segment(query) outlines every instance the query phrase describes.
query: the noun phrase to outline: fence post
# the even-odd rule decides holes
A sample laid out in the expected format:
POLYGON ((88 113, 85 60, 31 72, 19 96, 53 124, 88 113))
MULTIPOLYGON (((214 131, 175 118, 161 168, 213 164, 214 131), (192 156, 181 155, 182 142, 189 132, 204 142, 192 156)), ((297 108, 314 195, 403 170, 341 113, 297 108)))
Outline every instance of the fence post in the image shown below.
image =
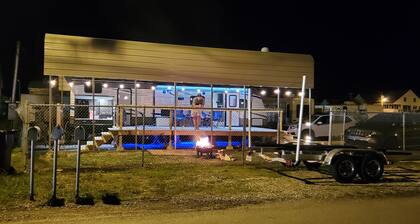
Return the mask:
POLYGON ((245 106, 246 98, 246 87, 244 84, 243 89, 244 98, 243 111, 243 124, 242 141, 241 147, 242 151, 242 164, 244 167, 245 163, 245 157, 246 133, 246 119, 247 121, 246 114, 246 104, 245 106))
POLYGON ((402 135, 403 139, 402 138, 403 142, 401 143, 403 143, 402 148, 403 146, 403 151, 407 150, 406 149, 406 124, 405 112, 402 112, 402 117, 403 127, 403 131, 402 135))
POLYGON ((122 134, 123 122, 123 109, 119 104, 118 107, 118 123, 119 127, 118 140, 117 151, 122 151, 123 149, 123 138, 122 134))
POLYGON ((346 110, 344 110, 343 114, 343 118, 342 133, 342 139, 344 145, 345 137, 346 122, 346 110))
POLYGON ((167 147, 166 148, 167 150, 171 150, 173 149, 172 144, 172 135, 173 137, 172 131, 173 127, 172 129, 173 125, 173 110, 169 110, 170 114, 169 123, 169 142, 167 147))
POLYGON ((135 79, 134 83, 135 97, 134 96, 135 100, 135 111, 134 109, 135 115, 135 124, 134 122, 135 128, 135 150, 138 150, 138 126, 137 128, 138 123, 137 118, 138 120, 138 116, 137 99, 137 82, 135 79))
POLYGON ((331 145, 332 141, 332 130, 333 114, 332 109, 330 106, 329 117, 329 128, 328 141, 328 145, 331 145))

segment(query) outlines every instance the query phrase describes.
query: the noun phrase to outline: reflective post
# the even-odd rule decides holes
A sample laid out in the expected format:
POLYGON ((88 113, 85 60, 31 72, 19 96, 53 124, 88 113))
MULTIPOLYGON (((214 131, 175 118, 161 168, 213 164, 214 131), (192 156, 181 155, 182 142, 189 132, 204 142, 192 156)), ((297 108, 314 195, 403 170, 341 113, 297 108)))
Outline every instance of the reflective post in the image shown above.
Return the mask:
POLYGON ((304 104, 305 90, 306 76, 305 74, 302 78, 302 85, 300 101, 299 116, 298 131, 296 151, 295 164, 293 165, 297 165, 299 161, 300 150, 301 142, 302 123, 303 117, 303 108, 304 104))
POLYGON ((29 196, 31 201, 35 200, 34 199, 34 143, 38 140, 40 136, 39 136, 41 132, 40 133, 40 128, 36 126, 32 127, 31 126, 28 130, 28 138, 30 141, 30 167, 29 172, 30 180, 29 187, 30 185, 29 196))
POLYGON ((82 126, 78 126, 77 128, 76 126, 74 133, 75 139, 77 142, 77 146, 76 165, 76 172, 75 191, 75 198, 79 198, 79 186, 80 168, 80 157, 81 145, 81 141, 85 140, 85 130, 82 126))

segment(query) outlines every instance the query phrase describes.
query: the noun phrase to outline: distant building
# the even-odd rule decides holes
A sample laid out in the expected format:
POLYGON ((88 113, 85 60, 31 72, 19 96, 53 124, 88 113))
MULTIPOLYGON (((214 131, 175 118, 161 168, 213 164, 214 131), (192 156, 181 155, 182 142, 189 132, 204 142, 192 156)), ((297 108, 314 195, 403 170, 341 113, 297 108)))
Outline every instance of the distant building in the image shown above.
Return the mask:
POLYGON ((416 112, 420 111, 420 98, 410 89, 404 92, 394 92, 384 93, 382 97, 382 102, 379 102, 383 108, 384 113, 385 112, 416 112))

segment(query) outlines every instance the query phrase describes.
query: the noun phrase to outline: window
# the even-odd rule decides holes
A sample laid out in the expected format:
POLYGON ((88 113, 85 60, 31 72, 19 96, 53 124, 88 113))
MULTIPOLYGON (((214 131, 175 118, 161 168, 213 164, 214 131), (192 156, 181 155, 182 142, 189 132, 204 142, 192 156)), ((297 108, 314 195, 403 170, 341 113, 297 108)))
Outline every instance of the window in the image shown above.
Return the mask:
POLYGON ((232 108, 236 108, 238 106, 237 101, 238 101, 238 97, 235 95, 229 95, 229 107, 232 108))
POLYGON ((416 102, 417 98, 413 98, 413 102, 416 102))
POLYGON ((406 96, 405 98, 404 96, 403 101, 406 102, 407 100, 406 96))
POLYGON ((329 124, 329 116, 322 116, 314 123, 317 124, 320 122, 322 122, 322 124, 329 124))
POLYGON ((76 95, 75 98, 75 104, 78 105, 85 105, 87 106, 83 106, 75 107, 75 118, 84 119, 93 119, 93 115, 96 121, 97 120, 112 120, 113 112, 112 108, 113 102, 113 97, 105 96, 95 96, 95 109, 94 114, 92 108, 93 107, 88 107, 88 105, 93 105, 92 102, 92 96, 88 96, 76 95))

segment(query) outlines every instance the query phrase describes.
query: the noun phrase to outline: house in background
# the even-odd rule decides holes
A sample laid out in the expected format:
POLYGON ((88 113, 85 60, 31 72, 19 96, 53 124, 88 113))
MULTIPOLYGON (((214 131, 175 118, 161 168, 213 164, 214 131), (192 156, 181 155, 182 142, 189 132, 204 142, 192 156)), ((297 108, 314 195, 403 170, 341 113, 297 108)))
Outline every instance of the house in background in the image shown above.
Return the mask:
POLYGON ((410 88, 409 90, 398 92, 392 92, 384 93, 381 97, 380 104, 383 109, 383 112, 416 112, 420 111, 420 99, 410 88))

